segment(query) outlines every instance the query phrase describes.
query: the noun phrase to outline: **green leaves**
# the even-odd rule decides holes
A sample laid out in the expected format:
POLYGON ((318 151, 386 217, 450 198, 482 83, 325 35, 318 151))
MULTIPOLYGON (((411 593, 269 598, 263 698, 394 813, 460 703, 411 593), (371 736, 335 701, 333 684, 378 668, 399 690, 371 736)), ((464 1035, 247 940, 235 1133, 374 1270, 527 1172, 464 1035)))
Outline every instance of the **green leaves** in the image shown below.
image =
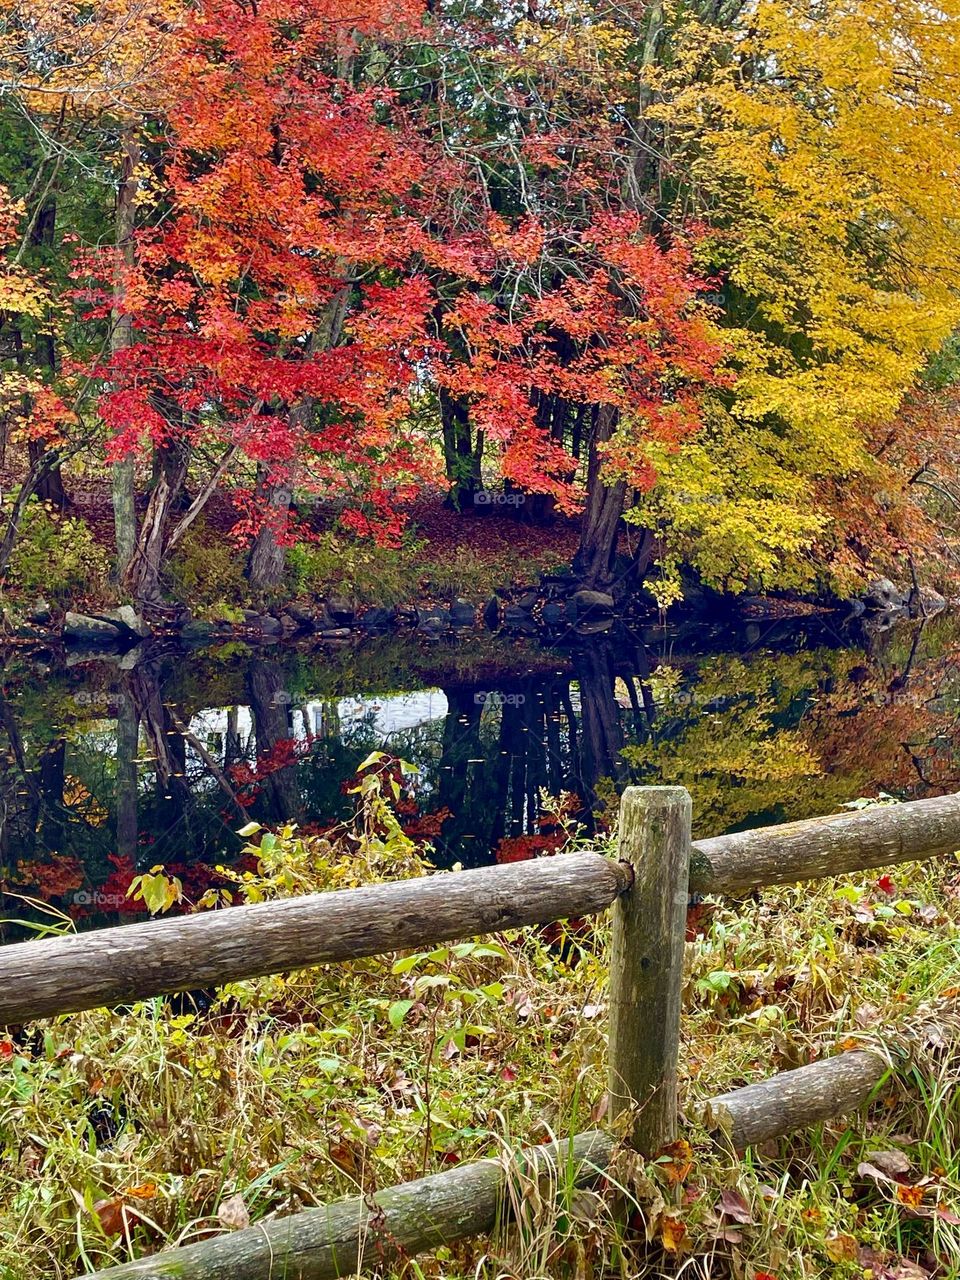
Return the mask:
POLYGON ((391 971, 395 974, 404 974, 424 964, 443 964, 450 960, 458 960, 486 958, 499 958, 507 961, 510 955, 503 947, 492 943, 466 942, 447 947, 440 947, 427 952, 422 952, 402 958, 394 963, 391 971))
POLYGON ((166 911, 183 900, 182 882, 176 877, 167 876, 159 864, 149 872, 136 877, 131 882, 126 895, 136 900, 142 900, 152 915, 156 915, 166 911))
POLYGON ((416 1002, 412 999, 406 999, 394 1002, 389 1008, 387 1016, 391 1026, 397 1031, 407 1015, 416 1002))

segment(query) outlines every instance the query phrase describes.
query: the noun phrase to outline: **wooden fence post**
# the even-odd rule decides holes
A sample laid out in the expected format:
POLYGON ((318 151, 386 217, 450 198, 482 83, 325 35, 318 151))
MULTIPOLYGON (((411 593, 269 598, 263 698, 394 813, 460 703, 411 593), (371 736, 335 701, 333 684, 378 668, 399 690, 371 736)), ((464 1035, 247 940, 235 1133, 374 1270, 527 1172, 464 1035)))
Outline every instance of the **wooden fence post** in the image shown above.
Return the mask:
POLYGON ((610 971, 609 1092, 611 1117, 629 1109, 633 1112, 632 1143, 643 1155, 651 1156, 677 1137, 678 1077, 682 974, 691 841, 691 799, 685 788, 672 786, 626 788, 620 805, 619 856, 634 868, 634 884, 614 905, 610 971))

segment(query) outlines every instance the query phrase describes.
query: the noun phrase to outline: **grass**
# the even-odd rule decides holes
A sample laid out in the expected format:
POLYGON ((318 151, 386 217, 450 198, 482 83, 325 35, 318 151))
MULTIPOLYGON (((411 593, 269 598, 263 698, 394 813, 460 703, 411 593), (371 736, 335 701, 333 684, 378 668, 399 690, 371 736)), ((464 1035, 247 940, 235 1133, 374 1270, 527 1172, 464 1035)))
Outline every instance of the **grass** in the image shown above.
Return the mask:
POLYGON ((555 572, 570 564, 574 547, 568 530, 565 534, 500 520, 492 530, 475 521, 459 526, 457 516, 447 515, 444 521, 436 521, 426 537, 408 535, 399 548, 379 547, 327 533, 314 542, 290 550, 285 593, 300 596, 343 595, 357 607, 400 605, 433 601, 446 604, 461 596, 477 604, 490 597, 495 589, 518 584, 535 584, 541 573, 555 572))
MULTIPOLYGON (((587 928, 536 931, 233 985, 204 1013, 155 999, 126 1012, 91 1012, 37 1025, 0 1050, 0 1277, 65 1277, 241 1223, 389 1185, 466 1160, 604 1124, 606 921, 587 928)), ((555 1194, 522 1196, 521 1223, 392 1269, 425 1280, 507 1277, 675 1277, 919 1279, 960 1275, 960 1108, 955 1087, 959 1057, 948 1044, 913 1042, 905 1058, 891 1026, 950 1026, 960 975, 958 866, 953 859, 777 891, 741 903, 708 903, 687 952, 683 1054, 684 1140, 653 1163, 620 1151, 606 1183, 595 1190, 576 1188, 562 1165, 555 1194), (904 1063, 864 1112, 735 1157, 697 1124, 698 1103, 722 1091, 862 1042, 878 1044, 904 1063)), ((332 839, 299 840, 291 830, 263 842, 261 870, 238 883, 237 892, 253 899, 419 873, 418 854, 398 830, 368 810, 360 827, 332 839)))

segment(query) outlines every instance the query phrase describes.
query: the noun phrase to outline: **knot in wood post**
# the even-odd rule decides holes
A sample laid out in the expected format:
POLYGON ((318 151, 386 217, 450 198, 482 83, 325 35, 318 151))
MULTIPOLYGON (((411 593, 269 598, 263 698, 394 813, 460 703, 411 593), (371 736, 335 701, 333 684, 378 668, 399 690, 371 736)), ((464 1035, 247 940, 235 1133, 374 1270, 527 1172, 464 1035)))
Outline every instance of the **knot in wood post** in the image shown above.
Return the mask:
POLYGON ((634 1114, 631 1142, 643 1155, 651 1156, 677 1137, 678 1085, 682 973, 691 844, 691 798, 685 787, 627 787, 620 804, 619 857, 634 868, 634 886, 618 898, 614 906, 610 966, 609 1097, 612 1118, 628 1109, 634 1114))

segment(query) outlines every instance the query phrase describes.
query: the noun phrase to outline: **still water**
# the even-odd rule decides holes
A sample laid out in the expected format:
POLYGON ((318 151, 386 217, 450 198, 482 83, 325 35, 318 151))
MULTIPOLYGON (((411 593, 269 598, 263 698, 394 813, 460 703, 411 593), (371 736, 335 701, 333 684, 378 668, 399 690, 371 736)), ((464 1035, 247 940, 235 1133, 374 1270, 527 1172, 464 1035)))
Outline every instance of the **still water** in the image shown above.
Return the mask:
POLYGON ((349 781, 371 749, 388 751, 418 768, 401 819, 412 834, 429 837, 436 864, 471 866, 535 855, 546 847, 543 794, 577 796, 570 804, 587 830, 604 825, 625 782, 680 782, 692 791, 698 836, 824 813, 881 792, 907 799, 960 788, 960 620, 944 616, 927 624, 878 634, 828 618, 633 632, 621 627, 550 649, 528 639, 476 632, 442 638, 396 633, 323 650, 227 644, 192 653, 160 647, 128 659, 104 655, 47 664, 9 658, 0 692, 0 936, 23 936, 18 920, 37 919, 43 901, 85 926, 118 923, 143 910, 126 895, 132 876, 160 864, 197 894, 211 882, 211 868, 239 854, 238 828, 251 819, 321 830, 350 813, 349 781))

